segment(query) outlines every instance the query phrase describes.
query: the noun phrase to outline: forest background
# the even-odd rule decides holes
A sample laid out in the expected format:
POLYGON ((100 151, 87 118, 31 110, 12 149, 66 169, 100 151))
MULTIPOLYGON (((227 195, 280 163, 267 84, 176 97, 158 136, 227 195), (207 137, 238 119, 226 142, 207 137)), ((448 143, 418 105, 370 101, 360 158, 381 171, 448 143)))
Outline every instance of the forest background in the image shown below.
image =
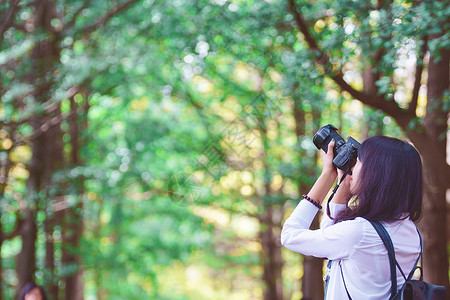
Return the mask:
POLYGON ((4 0, 0 2, 0 198, 0 299, 13 299, 26 283, 33 280, 44 286, 50 299, 323 299, 323 260, 305 257, 280 247, 281 225, 316 178, 321 163, 311 138, 320 126, 330 123, 338 127, 342 137, 351 136, 361 141, 372 135, 383 134, 410 140, 420 152, 424 163, 425 185, 423 218, 418 225, 425 239, 425 280, 449 287, 448 242, 448 209, 450 168, 448 158, 450 10, 449 1, 257 0, 113 0, 4 0))

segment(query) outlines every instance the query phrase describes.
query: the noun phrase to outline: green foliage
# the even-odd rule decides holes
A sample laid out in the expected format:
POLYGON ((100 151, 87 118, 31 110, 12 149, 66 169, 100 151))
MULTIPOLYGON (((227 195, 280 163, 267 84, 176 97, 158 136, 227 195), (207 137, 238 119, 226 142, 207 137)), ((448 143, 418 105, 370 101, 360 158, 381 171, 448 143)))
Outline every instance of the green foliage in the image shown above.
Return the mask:
MULTIPOLYGON (((308 187, 313 183, 317 168, 316 149, 310 139, 319 126, 332 123, 343 128, 342 134, 361 139, 361 129, 367 123, 369 135, 377 134, 381 125, 383 132, 398 136, 402 133, 391 119, 378 111, 367 110, 325 79, 324 70, 315 67, 314 58, 297 31, 294 18, 284 1, 138 1, 99 26, 97 30, 84 32, 113 5, 108 1, 90 1, 89 6, 79 11, 85 1, 55 1, 59 17, 51 21, 54 28, 73 21, 73 25, 52 34, 40 31, 23 32, 14 26, 8 29, 0 43, 0 65, 6 69, 0 83, 2 94, 0 141, 2 162, 11 159, 13 164, 1 203, 3 232, 11 232, 24 202, 30 201, 26 184, 30 169, 31 137, 36 130, 30 124, 33 117, 44 115, 47 107, 57 104, 65 118, 57 125, 63 130, 66 164, 54 173, 40 198, 37 278, 43 285, 48 278, 45 267, 45 218, 53 215, 52 198, 63 194, 70 208, 78 207, 84 226, 80 246, 70 250, 81 258, 87 297, 103 294, 109 299, 224 299, 262 295, 260 233, 266 226, 260 217, 269 206, 277 209, 279 220, 298 200, 299 186, 308 187), (35 67, 32 53, 39 42, 54 39, 59 48, 44 77, 32 82, 28 80, 35 67), (72 112, 68 94, 76 88, 74 100, 77 104, 82 146, 79 151, 81 162, 72 165, 68 157, 73 146, 67 118, 72 112), (167 277, 183 278, 192 267, 200 268, 200 277, 215 274, 209 290, 188 277, 179 287, 167 287, 167 277), (50 83, 48 93, 34 97, 33 93, 41 83, 50 83), (230 286, 214 289, 214 285, 222 282, 225 277, 230 286), (10 149, 16 149, 22 153, 16 160, 10 149), (305 126, 301 137, 296 132, 299 126, 305 126), (295 115, 296 109, 303 114, 303 119, 295 115), (7 140, 15 142, 8 149, 7 140)), ((448 25, 432 26, 430 20, 448 15, 448 8, 428 2, 415 6, 402 1, 378 10, 371 1, 336 1, 297 1, 302 12, 314 26, 313 33, 334 59, 331 63, 338 67, 352 66, 351 84, 362 85, 356 71, 365 65, 356 58, 370 61, 378 50, 385 52, 377 67, 384 75, 376 83, 381 94, 393 94, 395 89, 389 84, 400 55, 411 56, 425 35, 441 33, 448 25)), ((20 248, 18 238, 3 243, 2 266, 10 277, 2 284, 6 295, 12 295, 15 283, 14 258, 20 248)), ((24 6, 16 18, 17 24, 31 23, 35 11, 24 6)), ((56 265, 57 281, 74 272, 74 265, 56 265)), ((445 34, 428 46, 433 52, 448 47, 445 34)), ((56 227, 54 235, 59 260, 62 246, 61 228, 56 227)), ((287 263, 297 264, 292 256, 287 263)), ((291 273, 286 281, 295 280, 291 273)))

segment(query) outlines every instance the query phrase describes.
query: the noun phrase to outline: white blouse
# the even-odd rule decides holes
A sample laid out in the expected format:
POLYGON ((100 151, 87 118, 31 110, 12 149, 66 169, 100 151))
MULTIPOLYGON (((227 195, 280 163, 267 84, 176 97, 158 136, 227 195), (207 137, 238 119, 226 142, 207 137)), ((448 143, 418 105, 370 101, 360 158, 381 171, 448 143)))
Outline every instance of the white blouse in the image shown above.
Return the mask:
MULTIPOLYGON (((389 299, 391 283, 390 276, 390 266, 387 251, 381 239, 371 224, 363 218, 358 217, 353 220, 343 221, 337 224, 324 213, 319 230, 308 230, 318 210, 313 204, 307 201, 301 201, 284 224, 281 235, 281 241, 282 245, 293 251, 306 255, 333 260, 329 272, 329 281, 326 293, 326 299, 348 299, 339 265, 340 260, 346 287, 352 299, 389 299)), ((414 223, 408 218, 404 220, 388 223, 382 222, 393 242, 396 258, 406 276, 412 269, 420 252, 420 240, 414 223)), ((346 208, 346 204, 338 204, 330 203, 330 214, 334 217, 342 210, 346 208)), ((397 267, 397 288, 401 287, 405 281, 397 267)))

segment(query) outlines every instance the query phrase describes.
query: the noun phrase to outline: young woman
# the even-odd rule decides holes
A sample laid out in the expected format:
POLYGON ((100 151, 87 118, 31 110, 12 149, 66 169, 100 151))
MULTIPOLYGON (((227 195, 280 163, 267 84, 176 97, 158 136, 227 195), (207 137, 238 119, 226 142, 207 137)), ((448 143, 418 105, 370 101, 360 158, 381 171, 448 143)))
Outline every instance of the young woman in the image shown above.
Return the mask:
POLYGON ((46 295, 43 288, 35 283, 33 282, 28 282, 23 288, 20 293, 19 298, 21 300, 47 300, 46 295))
MULTIPOLYGON (((298 205, 285 223, 281 235, 281 243, 290 250, 312 256, 326 258, 332 261, 326 277, 325 299, 349 299, 348 294, 354 299, 389 299, 391 283, 389 261, 386 248, 375 230, 368 220, 381 222, 388 232, 393 242, 397 261, 405 272, 410 272, 420 252, 420 241, 414 222, 420 218, 422 203, 422 166, 421 159, 416 149, 408 143, 391 137, 377 136, 368 139, 362 143, 358 150, 358 158, 351 175, 345 177, 330 204, 330 215, 323 214, 320 230, 309 230, 310 225, 325 198, 336 179, 338 173, 332 163, 334 141, 328 145, 328 154, 324 155, 322 172, 310 191, 298 205), (355 195, 355 200, 349 207, 348 202, 355 195)), ((404 279, 397 268, 397 279, 398 289, 404 283, 404 279)), ((344 174, 339 169, 339 178, 344 174)))

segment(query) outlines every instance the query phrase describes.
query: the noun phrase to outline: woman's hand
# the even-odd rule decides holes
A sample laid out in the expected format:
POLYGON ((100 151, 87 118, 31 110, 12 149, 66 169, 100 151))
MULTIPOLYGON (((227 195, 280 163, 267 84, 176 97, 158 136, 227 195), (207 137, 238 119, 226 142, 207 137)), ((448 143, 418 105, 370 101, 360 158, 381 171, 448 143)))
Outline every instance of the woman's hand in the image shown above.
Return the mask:
POLYGON ((335 141, 331 141, 328 145, 328 148, 327 153, 324 153, 323 158, 323 164, 322 175, 332 177, 334 181, 337 177, 337 173, 336 168, 333 163, 334 154, 333 150, 334 144, 335 146, 335 141))
POLYGON ((327 153, 323 155, 323 167, 322 172, 318 179, 317 179, 309 193, 307 195, 315 201, 321 203, 322 203, 326 196, 329 191, 333 185, 336 179, 337 175, 336 167, 333 164, 333 157, 334 159, 333 149, 335 142, 331 141, 328 146, 327 153))

